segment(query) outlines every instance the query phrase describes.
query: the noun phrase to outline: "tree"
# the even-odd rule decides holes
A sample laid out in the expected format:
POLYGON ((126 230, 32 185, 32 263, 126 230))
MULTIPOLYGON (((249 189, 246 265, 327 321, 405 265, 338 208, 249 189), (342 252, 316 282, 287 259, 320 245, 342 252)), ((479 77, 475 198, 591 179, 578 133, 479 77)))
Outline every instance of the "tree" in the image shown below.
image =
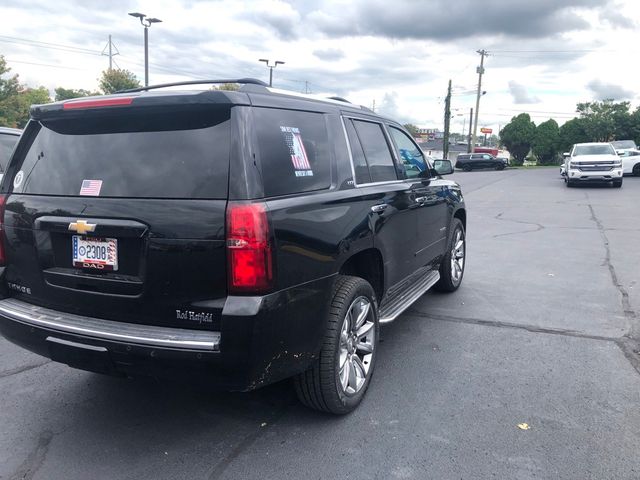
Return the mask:
POLYGON ((589 140, 595 142, 608 142, 617 139, 627 139, 630 134, 630 124, 631 120, 629 112, 630 102, 621 102, 615 103, 613 100, 609 99, 601 102, 592 102, 578 103, 576 110, 584 121, 585 132, 589 140))
POLYGON ((45 87, 33 88, 23 88, 18 93, 6 99, 0 103, 0 123, 15 128, 24 128, 29 118, 30 107, 35 104, 42 104, 51 102, 49 92, 45 87))
POLYGON ((125 69, 108 69, 103 71, 99 83, 100 89, 106 94, 110 94, 122 90, 137 88, 141 86, 135 75, 131 72, 125 69))
POLYGON ((240 89, 240 85, 236 83, 224 83, 219 85, 215 85, 210 89, 214 90, 231 91, 237 91, 240 89))
POLYGON ((419 130, 417 126, 413 124, 409 123, 405 124, 404 125, 405 129, 414 137, 416 137, 418 134, 418 130, 419 130))
POLYGON ((536 130, 536 126, 531 120, 529 114, 523 113, 512 118, 510 122, 500 131, 500 138, 503 145, 507 148, 514 159, 516 165, 522 165, 527 155, 531 149, 536 130))
POLYGON ((588 142, 590 139, 586 132, 586 121, 582 118, 574 118, 564 123, 559 130, 559 150, 563 152, 568 152, 574 144, 588 142))
POLYGON ((557 158, 560 140, 560 130, 556 121, 551 119, 537 126, 533 140, 532 147, 532 151, 537 158, 539 164, 544 165, 554 164, 557 158))
POLYGON ((87 90, 81 89, 68 89, 61 87, 57 87, 59 88, 55 88, 55 100, 59 101, 82 97, 100 95, 100 92, 92 92, 87 90))
POLYGON ((3 55, 0 55, 0 103, 12 96, 17 94, 20 88, 20 86, 17 74, 5 79, 1 78, 12 70, 6 65, 6 61, 3 55))

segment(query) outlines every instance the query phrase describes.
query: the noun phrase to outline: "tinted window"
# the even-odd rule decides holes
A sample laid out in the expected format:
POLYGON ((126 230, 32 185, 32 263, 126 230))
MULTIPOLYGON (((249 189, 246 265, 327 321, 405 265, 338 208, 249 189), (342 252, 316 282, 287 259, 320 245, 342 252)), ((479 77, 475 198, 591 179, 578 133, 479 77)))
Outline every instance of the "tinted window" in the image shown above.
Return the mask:
POLYGON ((4 134, 0 134, 0 173, 4 173, 6 169, 9 159, 14 147, 17 142, 19 137, 15 135, 4 134))
POLYGON ((284 110, 255 108, 254 111, 265 192, 266 196, 274 196, 329 188, 331 181, 331 161, 328 137, 324 116, 318 113, 303 112, 284 110))
POLYGON ((375 123, 357 120, 353 120, 354 125, 368 164, 371 176, 373 182, 389 181, 398 179, 390 150, 382 129, 382 125, 375 123))
POLYGON ((403 132, 395 128, 391 127, 390 132, 396 146, 398 153, 398 157, 405 171, 405 176, 408 178, 415 178, 421 176, 425 176, 424 172, 428 172, 425 160, 420 150, 410 138, 403 132))
POLYGON ((356 132, 351 120, 344 120, 351 149, 355 175, 355 180, 356 184, 360 184, 371 183, 371 178, 363 149, 356 132))
POLYGON ((120 115, 108 118, 84 118, 80 120, 68 120, 42 125, 27 153, 13 182, 15 193, 74 196, 91 195, 110 197, 183 198, 227 198, 230 133, 229 108, 222 113, 195 114, 186 112, 169 115, 120 115))

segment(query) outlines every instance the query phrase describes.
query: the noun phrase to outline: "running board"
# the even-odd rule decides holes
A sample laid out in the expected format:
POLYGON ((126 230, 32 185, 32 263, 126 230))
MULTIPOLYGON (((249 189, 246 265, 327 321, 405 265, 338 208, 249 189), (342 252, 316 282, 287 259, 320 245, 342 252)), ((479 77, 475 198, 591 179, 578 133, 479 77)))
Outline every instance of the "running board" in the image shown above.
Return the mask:
POLYGON ((403 289, 390 299, 385 299, 380 309, 379 320, 379 324, 387 324, 393 321, 436 283, 437 283, 441 276, 437 270, 432 270, 422 276, 405 289, 403 289))

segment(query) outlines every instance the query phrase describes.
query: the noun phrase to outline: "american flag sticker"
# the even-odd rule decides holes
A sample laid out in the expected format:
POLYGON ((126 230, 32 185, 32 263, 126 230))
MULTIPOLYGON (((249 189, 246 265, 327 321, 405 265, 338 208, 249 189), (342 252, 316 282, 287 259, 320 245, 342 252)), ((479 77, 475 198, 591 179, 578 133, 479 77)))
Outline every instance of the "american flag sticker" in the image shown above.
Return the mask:
POLYGON ((280 128, 289 151, 292 163, 296 171, 296 176, 313 176, 313 174, 299 129, 296 127, 291 127, 281 126, 280 128))
POLYGON ((99 196, 102 184, 102 180, 83 180, 80 191, 79 195, 84 196, 99 196))

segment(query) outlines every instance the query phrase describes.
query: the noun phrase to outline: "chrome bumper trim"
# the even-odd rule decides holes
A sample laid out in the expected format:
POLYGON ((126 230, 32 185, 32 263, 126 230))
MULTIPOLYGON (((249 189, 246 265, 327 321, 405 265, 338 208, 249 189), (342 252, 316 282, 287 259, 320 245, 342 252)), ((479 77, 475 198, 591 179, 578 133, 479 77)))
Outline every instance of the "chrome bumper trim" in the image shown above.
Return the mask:
POLYGON ((40 327, 60 332, 85 336, 98 339, 156 347, 192 350, 219 351, 221 332, 213 332, 135 324, 108 320, 67 313, 33 305, 13 298, 0 300, 0 316, 7 319, 36 327, 40 327))

